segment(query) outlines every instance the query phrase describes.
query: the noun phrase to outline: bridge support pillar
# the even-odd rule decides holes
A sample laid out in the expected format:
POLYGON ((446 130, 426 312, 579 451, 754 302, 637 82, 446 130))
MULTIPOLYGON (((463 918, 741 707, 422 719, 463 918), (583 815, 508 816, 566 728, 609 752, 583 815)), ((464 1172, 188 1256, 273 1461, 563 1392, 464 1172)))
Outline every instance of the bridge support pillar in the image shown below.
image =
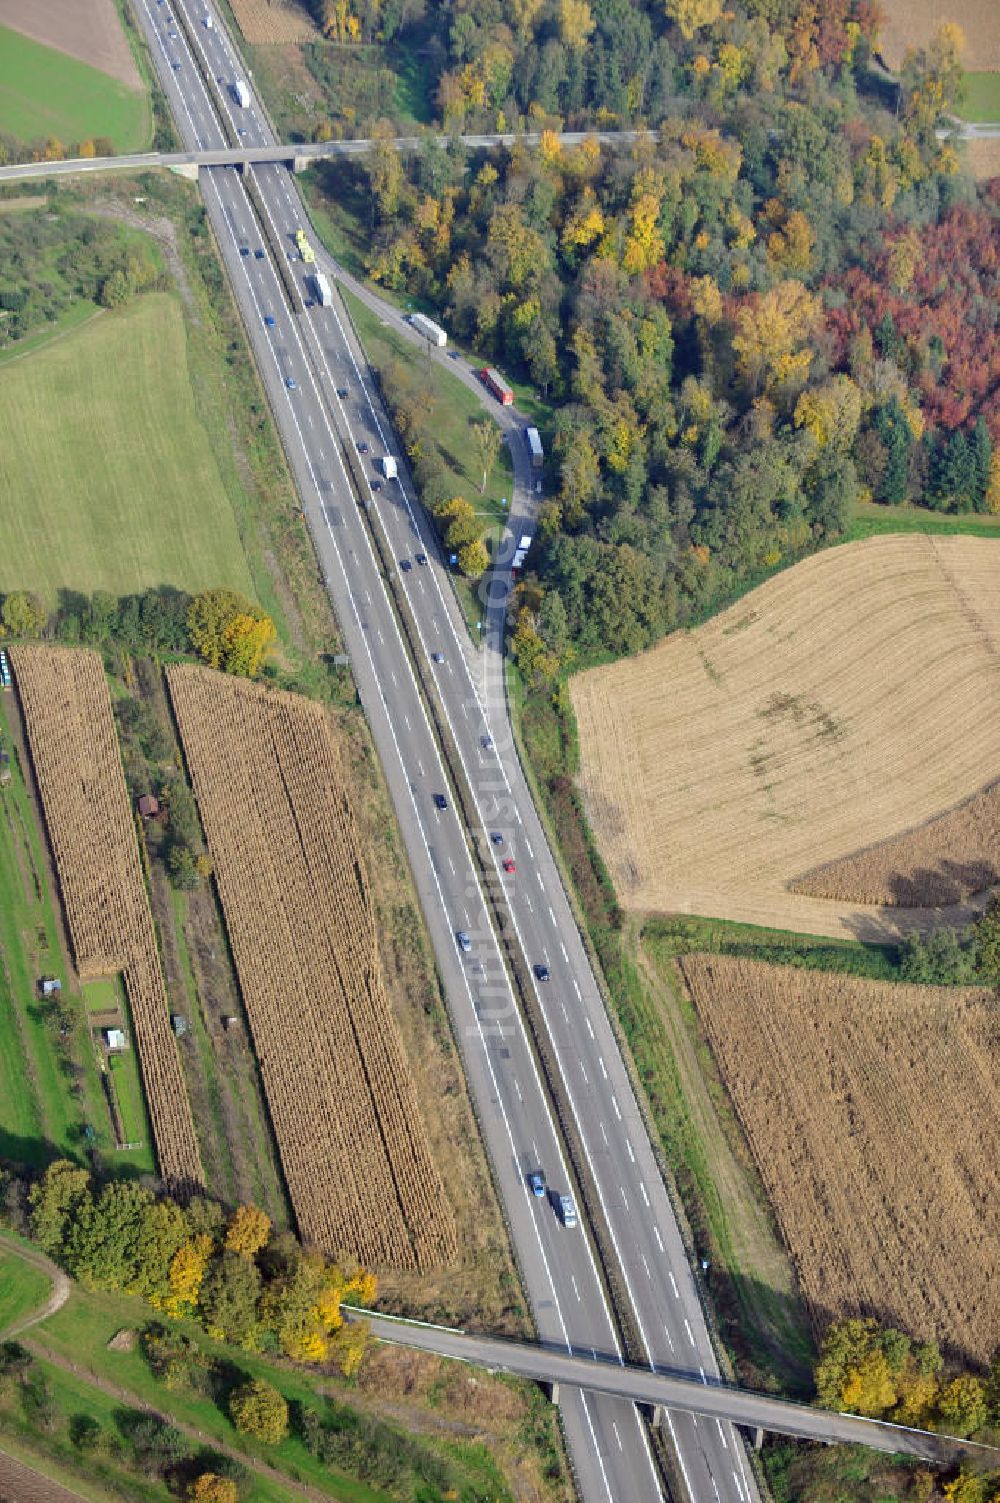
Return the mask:
POLYGON ((169 170, 179 176, 194 181, 198 181, 199 171, 199 167, 197 163, 183 163, 171 165, 169 170))
POLYGON ((559 1385, 558 1381, 552 1382, 541 1381, 539 1385, 552 1404, 559 1404, 559 1385))
POLYGON ((763 1427, 759 1426, 755 1428, 753 1445, 755 1450, 760 1451, 762 1447, 765 1433, 763 1427))
POLYGON ((293 158, 292 169, 294 174, 299 174, 308 169, 313 159, 305 156, 297 156, 293 158))
POLYGON ((662 1429, 664 1421, 664 1409, 662 1405, 652 1405, 650 1420, 653 1429, 656 1430, 662 1429))

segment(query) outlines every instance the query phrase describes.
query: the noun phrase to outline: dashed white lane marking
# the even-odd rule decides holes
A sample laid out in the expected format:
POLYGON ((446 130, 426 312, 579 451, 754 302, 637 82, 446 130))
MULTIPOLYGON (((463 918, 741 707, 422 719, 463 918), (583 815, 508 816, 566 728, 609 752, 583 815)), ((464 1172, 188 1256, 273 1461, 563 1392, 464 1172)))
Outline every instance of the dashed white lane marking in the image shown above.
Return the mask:
POLYGON ((521 1091, 518 1080, 515 1078, 513 1082, 515 1091, 517 1095, 519 1101, 522 1101, 523 1099, 521 1091))
POLYGON ((541 873, 536 872, 536 879, 539 887, 544 891, 544 883, 540 874, 541 873))
POLYGON ((580 1064, 581 1073, 585 1084, 589 1085, 589 1081, 584 1065, 581 1059, 580 1064))
POLYGON ((663 1329, 671 1352, 675 1351, 673 1339, 670 1332, 665 1323, 663 1329))
POLYGON ((572 983, 578 999, 582 999, 582 996, 579 985, 574 977, 572 983))
POLYGON ((532 848, 529 842, 525 839, 525 846, 527 850, 528 854, 530 858, 534 859, 534 853, 532 848))
MULTIPOLYGON (((568 954, 564 943, 560 942, 560 949, 563 956, 565 962, 568 964, 568 954)), ((553 920, 554 923, 554 917, 553 920)))
POLYGON ((603 1078, 607 1081, 608 1076, 604 1061, 602 1056, 598 1056, 598 1062, 603 1078))
POLYGON ((745 1495, 736 1472, 734 1468, 732 1474, 735 1482, 740 1503, 745 1503, 745 1495))
POLYGON ((668 1270, 669 1277, 673 1293, 675 1298, 679 1298, 679 1292, 674 1274, 673 1274, 672 1270, 668 1270))
POLYGON ((581 1297, 575 1276, 571 1274, 571 1282, 578 1301, 581 1301, 581 1297))
POLYGON ((617 1117, 619 1121, 622 1120, 622 1115, 616 1096, 612 1093, 612 1103, 617 1117))
POLYGON ((602 1137, 604 1142, 607 1147, 609 1142, 604 1124, 602 1121, 599 1125, 602 1137))
POLYGON ((725 1433, 725 1430, 721 1420, 717 1420, 717 1426, 720 1438, 724 1448, 728 1450, 728 1444, 725 1433))
POLYGON ((565 1003, 561 1003, 562 1013, 563 1011, 564 1019, 568 1022, 569 1020, 569 1016, 566 1008, 565 1003))
POLYGON ((644 1254, 641 1254, 642 1260, 648 1279, 651 1279, 651 1271, 647 1260, 644 1254))
POLYGON ((592 1025, 589 1018, 586 1018, 585 1021, 588 1032, 591 1039, 593 1040, 595 1036, 592 1025))
POLYGON ((620 1192, 624 1203, 627 1211, 628 1209, 628 1202, 624 1188, 620 1186, 620 1192))
POLYGON ((695 1346, 695 1342, 688 1318, 685 1316, 684 1323, 686 1332, 688 1337, 689 1343, 693 1348, 695 1346))
POLYGON ((618 1429, 617 1423, 612 1420, 612 1427, 620 1450, 623 1450, 622 1441, 618 1429))
POLYGON ((658 1227, 654 1225, 653 1231, 659 1250, 663 1253, 663 1244, 660 1232, 658 1227))
POLYGON ((555 917, 554 912, 550 904, 548 910, 551 922, 555 925, 555 917))
POLYGON ((647 1209, 650 1205, 649 1199, 644 1182, 640 1182, 640 1191, 647 1209))
POLYGON ((635 1163, 635 1155, 630 1141, 627 1137, 625 1140, 626 1146, 629 1156, 631 1162, 635 1163))
POLYGON ((702 1383, 707 1383, 707 1378, 704 1371, 704 1368, 699 1366, 699 1371, 702 1383))

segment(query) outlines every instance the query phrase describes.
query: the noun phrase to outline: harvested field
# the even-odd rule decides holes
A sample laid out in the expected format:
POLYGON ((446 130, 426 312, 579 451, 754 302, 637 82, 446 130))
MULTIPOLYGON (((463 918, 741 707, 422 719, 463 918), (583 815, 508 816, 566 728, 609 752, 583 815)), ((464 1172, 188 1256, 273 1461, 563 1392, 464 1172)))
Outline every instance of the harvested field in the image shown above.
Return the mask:
MULTIPOLYGON (((689 912, 800 932, 879 941, 940 920, 941 912, 904 907, 905 882, 893 907, 819 898, 788 890, 796 878, 926 824, 988 786, 1000 773, 1000 543, 972 536, 885 535, 823 552, 772 579, 721 615, 690 633, 676 633, 647 654, 576 676, 570 686, 580 734, 582 784, 588 815, 623 904, 631 910, 689 912)), ((948 859, 959 864, 982 855, 969 823, 953 822, 948 859)))
POLYGON ((910 986, 774 966, 737 957, 685 956, 682 969, 750 1144, 817 1325, 849 1315, 868 1314, 920 1337, 932 1337, 962 1360, 987 1364, 1000 1343, 1000 1037, 995 996, 989 991, 910 986))
POLYGON ((975 139, 962 143, 962 149, 967 168, 977 181, 982 182, 1000 176, 1000 137, 975 139))
POLYGON ((1000 68, 1000 37, 995 0, 883 0, 878 50, 891 70, 898 70, 908 48, 924 46, 932 40, 938 28, 945 22, 958 22, 966 38, 966 48, 962 61, 969 70, 986 71, 1000 68))
POLYGON ((319 36, 318 29, 298 0, 230 0, 235 17, 246 42, 252 45, 285 45, 313 39, 319 36))
POLYGON ((352 1253, 370 1266, 429 1268, 456 1257, 455 1225, 432 1157, 383 983, 370 893, 338 750, 321 704, 191 666, 167 669, 168 683, 211 854, 239 979, 294 1211, 302 1239, 335 1254, 352 1253))
POLYGON ((103 665, 97 652, 17 645, 8 650, 28 731, 31 754, 59 879, 77 969, 82 981, 119 972, 123 975, 161 1175, 176 1188, 203 1182, 193 1121, 169 1018, 169 1009, 103 665))
POLYGON ((35 41, 67 54, 115 78, 132 90, 140 91, 144 88, 113 0, 49 0, 42 6, 34 0, 0 0, 0 23, 20 32, 35 41))
POLYGON ((961 805, 916 829, 843 860, 822 867, 789 884, 794 892, 858 903, 912 907, 942 907, 959 902, 1000 882, 1000 784, 995 784, 961 805))

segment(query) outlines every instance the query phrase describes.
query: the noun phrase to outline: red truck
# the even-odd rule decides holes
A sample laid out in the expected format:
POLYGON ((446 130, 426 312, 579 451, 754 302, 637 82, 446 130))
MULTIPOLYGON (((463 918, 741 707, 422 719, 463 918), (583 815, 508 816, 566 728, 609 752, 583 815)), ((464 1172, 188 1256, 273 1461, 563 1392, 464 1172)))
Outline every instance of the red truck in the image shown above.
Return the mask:
POLYGON ((513 390, 496 370, 492 368, 482 368, 479 373, 480 378, 483 383, 502 405, 508 406, 513 404, 513 390))

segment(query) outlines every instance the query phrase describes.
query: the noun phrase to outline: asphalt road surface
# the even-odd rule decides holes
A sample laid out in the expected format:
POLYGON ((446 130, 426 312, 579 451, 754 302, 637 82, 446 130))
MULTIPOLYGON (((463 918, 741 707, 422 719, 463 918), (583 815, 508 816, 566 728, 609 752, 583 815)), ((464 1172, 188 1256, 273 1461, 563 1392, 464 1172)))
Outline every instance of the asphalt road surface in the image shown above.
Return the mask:
MULTIPOLYGON (((293 316, 238 170, 222 166, 201 172, 205 200, 278 422, 390 788, 446 990, 470 1085, 541 1341, 575 1352, 623 1357, 586 1226, 567 1227, 556 1213, 557 1196, 572 1192, 572 1181, 446 774, 365 521, 349 487, 344 447, 353 447, 373 483, 383 453, 395 452, 393 436, 342 308, 314 305, 293 316), (527 1178, 535 1170, 545 1174, 546 1194, 532 1195, 527 1178), (459 930, 470 937, 468 954, 456 942, 459 930)), ((472 649, 434 543, 401 460, 399 480, 372 491, 369 505, 417 627, 417 651, 431 672, 476 805, 477 837, 509 899, 519 945, 529 966, 548 966, 549 980, 535 982, 538 1003, 600 1201, 641 1342, 650 1362, 713 1383, 718 1370, 700 1301, 667 1195, 594 977, 514 750, 502 689, 502 625, 510 575, 498 570, 484 609, 486 648, 472 649)), ((189 149, 214 149, 225 142, 220 116, 248 147, 274 138, 258 100, 241 110, 230 85, 245 74, 215 12, 213 28, 203 26, 204 5, 184 7, 173 0, 139 0, 140 13, 179 128, 189 149)), ((567 1387, 559 1401, 578 1485, 586 1503, 640 1503, 662 1496, 647 1429, 632 1403, 567 1387)), ((743 1442, 730 1423, 667 1413, 681 1483, 698 1503, 759 1503, 743 1442)), ((270 242, 280 250, 305 299, 313 299, 310 271, 295 253, 294 231, 309 222, 288 168, 274 165, 250 168, 264 205, 270 242)), ((522 527, 529 531, 537 496, 522 433, 511 413, 484 399, 506 431, 517 475, 505 559, 522 527)), ((375 301, 384 316, 412 335, 397 313, 375 301)), ((448 366, 473 382, 472 372, 443 353, 448 366)), ((320 251, 320 266, 337 270, 320 251)))

